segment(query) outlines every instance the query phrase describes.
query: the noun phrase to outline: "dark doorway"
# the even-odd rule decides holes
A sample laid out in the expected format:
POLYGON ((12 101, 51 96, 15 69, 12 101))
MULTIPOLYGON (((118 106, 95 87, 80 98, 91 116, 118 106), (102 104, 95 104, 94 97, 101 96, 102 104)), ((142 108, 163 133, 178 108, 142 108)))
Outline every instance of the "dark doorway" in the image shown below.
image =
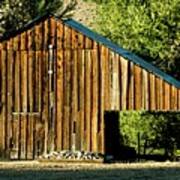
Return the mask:
POLYGON ((134 148, 129 146, 124 145, 123 138, 121 134, 120 127, 120 111, 108 111, 104 113, 105 131, 105 161, 113 160, 128 161, 135 161, 136 159, 136 152, 134 148))
POLYGON ((105 112, 104 118, 105 122, 105 152, 106 156, 111 156, 116 159, 119 157, 120 147, 120 141, 119 118, 119 111, 111 111, 109 112, 105 112))

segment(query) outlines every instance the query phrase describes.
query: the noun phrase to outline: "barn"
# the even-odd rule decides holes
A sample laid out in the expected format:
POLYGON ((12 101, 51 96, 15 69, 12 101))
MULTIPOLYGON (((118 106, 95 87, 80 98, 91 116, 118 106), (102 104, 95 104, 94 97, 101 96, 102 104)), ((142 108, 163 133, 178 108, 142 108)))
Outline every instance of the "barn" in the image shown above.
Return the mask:
POLYGON ((15 159, 36 159, 40 155, 53 151, 70 150, 80 150, 105 153, 104 122, 104 114, 106 111, 137 110, 143 110, 180 111, 180 82, 132 53, 125 50, 103 37, 95 33, 72 19, 68 19, 62 20, 52 14, 47 14, 36 19, 28 24, 23 28, 1 39, 0 44, 0 152, 2 156, 15 159))

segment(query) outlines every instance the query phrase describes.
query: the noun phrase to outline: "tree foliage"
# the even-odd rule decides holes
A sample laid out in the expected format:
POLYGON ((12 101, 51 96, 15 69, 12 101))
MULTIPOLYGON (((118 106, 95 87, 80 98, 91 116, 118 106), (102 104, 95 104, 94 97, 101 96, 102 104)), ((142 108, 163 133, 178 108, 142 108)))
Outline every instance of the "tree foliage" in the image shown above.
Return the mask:
POLYGON ((99 7, 98 12, 98 30, 104 35, 128 50, 132 51, 141 56, 147 60, 151 61, 162 69, 172 74, 180 79, 180 12, 180 0, 117 0, 102 0, 97 2, 101 4, 99 7))
POLYGON ((20 28, 25 24, 36 17, 44 14, 48 12, 55 13, 58 15, 63 15, 68 12, 72 10, 76 3, 76 2, 77 1, 73 0, 68 4, 63 4, 63 0, 2 0, 0 3, 0 34, 7 33, 15 30, 20 28))
POLYGON ((180 148, 180 137, 179 133, 180 129, 180 113, 172 112, 173 113, 167 112, 156 112, 136 111, 125 111, 120 113, 120 133, 121 133, 124 145, 135 147, 136 151, 138 148, 137 138, 139 132, 141 141, 140 142, 142 148, 144 146, 146 141, 148 140, 149 141, 151 145, 150 145, 152 149, 164 149, 164 153, 167 155, 173 155, 174 151, 173 153, 174 148, 180 148))

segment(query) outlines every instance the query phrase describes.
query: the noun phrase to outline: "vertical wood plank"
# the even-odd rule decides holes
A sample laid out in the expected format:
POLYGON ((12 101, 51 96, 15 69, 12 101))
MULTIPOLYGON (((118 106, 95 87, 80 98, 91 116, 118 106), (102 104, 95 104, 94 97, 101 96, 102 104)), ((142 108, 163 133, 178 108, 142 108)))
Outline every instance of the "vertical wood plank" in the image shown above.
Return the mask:
POLYGON ((28 122, 27 133, 27 159, 33 159, 34 157, 34 148, 35 150, 34 143, 34 130, 35 132, 34 125, 35 127, 34 121, 33 114, 30 113, 33 113, 35 111, 34 104, 35 85, 35 80, 34 76, 35 72, 35 52, 31 50, 29 50, 28 53, 28 111, 30 112, 27 118, 28 122))
POLYGON ((87 37, 83 37, 85 38, 85 49, 93 49, 93 40, 87 37))
POLYGON ((26 114, 22 114, 21 116, 20 114, 20 159, 23 160, 21 159, 26 159, 26 137, 27 133, 26 135, 27 131, 26 133, 27 123, 27 116, 26 114))
POLYGON ((145 108, 146 110, 150 110, 150 101, 149 103, 150 97, 150 85, 149 74, 147 71, 144 75, 145 83, 145 95, 146 93, 145 98, 145 108))
POLYGON ((85 112, 84 116, 85 122, 85 133, 86 141, 85 139, 86 143, 85 148, 86 151, 90 151, 90 114, 91 98, 91 92, 90 94, 91 90, 91 85, 90 87, 91 83, 90 79, 91 73, 91 62, 90 51, 86 50, 88 51, 85 51, 85 73, 86 71, 85 76, 85 112))
POLYGON ((67 69, 67 62, 66 57, 67 59, 66 55, 67 57, 66 53, 67 55, 66 51, 64 51, 64 55, 63 68, 64 69, 63 76, 63 90, 64 94, 63 103, 63 128, 64 130, 62 135, 63 139, 63 148, 64 150, 67 149, 67 138, 66 140, 67 134, 67 123, 66 119, 68 118, 66 114, 67 110, 65 109, 67 109, 67 105, 66 103, 67 99, 66 95, 67 91, 66 86, 67 82, 66 75, 67 71, 66 73, 67 69))
POLYGON ((72 150, 74 149, 74 145, 73 143, 74 139, 73 132, 73 126, 74 126, 73 122, 74 124, 73 119, 74 117, 72 115, 72 103, 71 105, 72 101, 72 81, 73 77, 72 74, 73 66, 72 68, 73 64, 73 51, 69 50, 68 55, 68 67, 69 65, 68 70, 69 68, 68 86, 69 92, 68 97, 69 115, 69 126, 68 124, 69 132, 69 146, 68 148, 72 150))
POLYGON ((120 97, 120 91, 119 86, 120 88, 119 82, 119 78, 118 80, 120 72, 119 71, 119 56, 117 53, 115 56, 115 66, 114 64, 115 67, 114 68, 115 72, 114 70, 115 75, 114 73, 115 85, 114 84, 115 91, 115 95, 116 93, 115 98, 116 96, 115 100, 116 98, 115 102, 116 100, 116 105, 115 109, 118 110, 119 110, 120 105, 120 101, 118 100, 120 100, 119 95, 120 97))
MULTIPOLYGON (((56 139, 57 135, 56 131, 57 127, 57 50, 58 49, 54 48, 53 57, 53 72, 54 70, 53 78, 52 87, 53 85, 53 90, 52 94, 53 98, 52 96, 53 102, 53 120, 52 125, 54 133, 53 141, 54 145, 54 151, 58 150, 57 149, 56 139)), ((54 39, 56 45, 57 43, 56 39, 57 31, 55 31, 55 32, 55 37, 54 39)), ((57 25, 56 23, 55 26, 57 25)))
POLYGON ((142 91, 142 71, 141 71, 142 69, 138 66, 135 65, 134 67, 134 71, 135 75, 134 76, 135 80, 134 78, 135 82, 135 90, 134 88, 135 92, 135 108, 136 110, 140 110, 142 106, 142 93, 141 95, 142 91))
POLYGON ((62 148, 66 149, 69 149, 70 145, 70 80, 71 76, 70 71, 70 59, 71 57, 70 50, 66 50, 65 52, 64 61, 64 90, 63 88, 64 96, 64 111, 63 128, 64 130, 63 135, 64 141, 63 139, 64 147, 62 148))
POLYGON ((67 26, 64 26, 64 48, 66 49, 70 49, 72 47, 71 44, 72 43, 71 38, 71 28, 67 26))
POLYGON ((26 77, 28 77, 27 70, 27 52, 23 51, 21 53, 21 91, 22 107, 22 112, 27 112, 27 82, 28 78, 26 77))
POLYGON ((56 46, 56 37, 57 33, 56 35, 57 30, 56 32, 57 25, 56 21, 53 17, 51 18, 50 19, 50 44, 54 46, 52 47, 56 46))
MULTIPOLYGON (((110 53, 108 48, 106 48, 105 52, 104 50, 105 55, 103 56, 106 56, 105 67, 104 72, 105 70, 105 82, 104 86, 105 86, 104 92, 105 94, 104 98, 106 99, 104 102, 104 106, 105 110, 109 110, 111 107, 111 85, 110 87, 111 83, 111 60, 110 53)), ((93 60, 96 66, 95 67, 97 72, 94 72, 97 77, 97 84, 98 82, 97 87, 99 83, 98 69, 98 65, 96 61, 98 61, 98 53, 97 49, 92 51, 94 53, 93 60)))
POLYGON ((43 22, 44 35, 43 39, 44 37, 43 44, 44 42, 43 46, 44 50, 47 50, 49 46, 49 20, 48 19, 43 22))
POLYGON ((35 141, 34 136, 34 123, 33 114, 29 114, 27 118, 28 118, 27 129, 27 158, 28 160, 32 160, 34 157, 34 139, 35 141))
POLYGON ((56 141, 57 139, 56 145, 57 143, 57 150, 62 150, 62 139, 63 126, 62 122, 63 118, 63 96, 64 98, 63 91, 63 52, 62 50, 58 50, 57 53, 57 118, 56 116, 57 120, 57 124, 56 129, 57 133, 57 137, 56 141))
POLYGON ((163 80, 159 78, 159 87, 160 91, 159 96, 159 101, 160 105, 159 103, 160 107, 160 110, 163 110, 163 103, 164 99, 163 101, 164 97, 163 98, 164 91, 163 84, 163 80))
MULTIPOLYGON (((49 117, 48 110, 49 101, 48 94, 48 52, 47 50, 49 46, 49 25, 48 20, 45 20, 42 25, 43 35, 43 49, 44 51, 42 53, 42 80, 43 84, 42 89, 43 93, 42 96, 43 97, 42 101, 42 121, 44 125, 44 152, 42 153, 47 154, 48 152, 48 140, 49 126, 48 121, 49 117)), ((33 123, 35 124, 35 122, 33 123)), ((35 127, 35 125, 33 126, 35 127)))
POLYGON ((15 77, 14 75, 15 82, 15 86, 14 90, 15 92, 14 95, 15 93, 14 104, 14 111, 16 112, 20 112, 20 54, 17 50, 15 60, 15 77))
POLYGON ((145 91, 147 87, 147 85, 146 81, 147 83, 146 76, 147 71, 143 69, 142 70, 142 109, 145 109, 146 107, 146 97, 147 93, 146 95, 147 92, 145 91))
POLYGON ((67 114, 66 116, 67 109, 66 111, 67 107, 66 103, 67 99, 66 95, 67 91, 66 87, 67 81, 66 77, 67 69, 67 64, 66 55, 67 57, 66 53, 67 55, 66 51, 64 51, 64 55, 63 60, 64 58, 63 65, 63 71, 64 69, 63 74, 63 93, 64 91, 63 95, 64 99, 63 97, 63 131, 62 136, 63 140, 62 138, 63 146, 63 150, 66 150, 67 148, 67 138, 66 140, 67 132, 67 120, 66 122, 67 114))
POLYGON ((26 113, 21 115, 20 120, 21 138, 21 145, 20 152, 21 150, 20 157, 22 159, 26 159, 26 142, 27 134, 26 130, 27 126, 27 94, 27 82, 28 78, 27 73, 27 52, 23 51, 21 51, 21 63, 20 67, 21 75, 21 92, 20 91, 21 95, 21 99, 20 100, 22 104, 21 105, 21 112, 26 113))
POLYGON ((99 43, 95 41, 93 41, 93 49, 96 49, 97 51, 99 43))
POLYGON ((85 74, 84 68, 85 64, 85 52, 83 49, 82 51, 78 51, 78 61, 79 59, 78 64, 79 67, 78 68, 79 75, 78 73, 79 80, 78 78, 79 84, 79 100, 78 98, 79 104, 79 115, 81 129, 80 127, 81 134, 80 132, 81 142, 81 150, 85 150, 85 146, 84 143, 85 139, 84 134, 84 95, 85 97, 84 91, 85 91, 84 87, 84 83, 85 79, 84 80, 85 74))
POLYGON ((62 49, 63 49, 64 35, 64 26, 62 22, 57 22, 57 50, 62 49))
POLYGON ((40 85, 39 87, 40 83, 40 79, 39 68, 40 59, 39 54, 40 56, 39 51, 35 51, 34 58, 34 70, 33 74, 34 82, 34 112, 38 112, 39 110, 39 102, 40 104, 39 99, 40 96, 39 95, 40 85))
MULTIPOLYGON (((15 61, 15 65, 14 80, 14 87, 15 85, 14 92, 14 111, 16 112, 20 112, 20 95, 21 97, 20 90, 20 61, 21 57, 20 55, 20 51, 16 51, 15 61)), ((19 155, 19 150, 20 152, 19 146, 20 132, 20 116, 18 115, 14 115, 13 118, 13 142, 14 146, 13 150, 14 158, 20 158, 19 155)))
MULTIPOLYGON (((129 95, 128 109, 133 110, 134 108, 134 63, 130 62, 129 65, 129 71, 128 69, 129 73, 129 82, 130 80, 129 85, 129 93, 128 97, 129 95)), ((119 79, 121 79, 120 76, 119 79)), ((123 81, 122 82, 123 84, 123 81)))
POLYGON ((7 106, 7 95, 6 97, 7 89, 6 91, 7 85, 6 87, 7 76, 6 55, 6 51, 2 50, 1 49, 0 54, 1 64, 1 71, 0 69, 1 77, 1 99, 2 103, 1 112, 1 124, 0 122, 1 126, 1 152, 3 157, 5 152, 6 146, 6 122, 7 118, 6 114, 7 108, 6 110, 7 106))
POLYGON ((170 91, 170 109, 173 110, 173 111, 177 109, 177 93, 176 88, 172 85, 171 84, 170 91))
POLYGON ((174 108, 177 112, 178 108, 178 90, 175 86, 174 88, 174 93, 175 99, 174 108))
POLYGON ((44 144, 43 142, 44 138, 44 131, 43 127, 44 128, 40 118, 40 114, 38 113, 33 115, 34 125, 33 123, 34 127, 33 126, 34 130, 34 136, 33 134, 34 138, 34 157, 37 158, 43 153, 44 149, 43 150, 44 144))
POLYGON ((78 49, 84 49, 85 45, 84 39, 84 35, 80 33, 78 33, 78 49))
POLYGON ((180 110, 180 89, 176 90, 178 91, 178 110, 180 110))
POLYGON ((98 129, 98 92, 99 88, 98 71, 98 52, 97 50, 93 50, 91 56, 92 54, 92 92, 92 108, 92 132, 91 136, 92 150, 93 152, 97 152, 98 150, 98 141, 97 137, 98 129))
MULTIPOLYGON (((33 129, 31 129, 31 119, 29 115, 30 110, 29 95, 30 94, 29 91, 29 73, 30 75, 29 70, 30 70, 29 65, 30 64, 29 61, 31 61, 31 55, 30 51, 32 51, 28 49, 28 37, 26 39, 26 47, 27 57, 26 61, 28 62, 26 62, 27 66, 26 68, 27 74, 26 83, 26 87, 27 95, 26 93, 27 99, 27 112, 28 112, 26 116, 26 159, 33 159, 33 145, 32 147, 33 143, 31 142, 32 140, 32 133, 33 129)), ((28 32, 26 32, 27 36, 28 36, 28 32)), ((31 74, 32 76, 32 73, 31 74)))
POLYGON ((151 73, 150 74, 150 100, 149 98, 150 102, 150 110, 155 110, 156 109, 156 105, 155 92, 155 75, 151 73))
MULTIPOLYGON (((113 57, 112 68, 112 91, 113 89, 112 96, 113 96, 112 99, 113 103, 114 101, 113 106, 113 110, 119 110, 120 103, 119 102, 119 94, 120 96, 119 89, 119 79, 118 81, 119 73, 119 68, 118 63, 119 63, 118 59, 119 57, 118 55, 114 53, 113 57)), ((106 79, 105 80, 106 82, 106 79)))
POLYGON ((143 68, 141 74, 142 72, 141 77, 142 81, 141 79, 142 83, 141 84, 142 86, 141 91, 142 89, 141 94, 141 100, 142 98, 141 103, 141 109, 144 110, 145 108, 145 94, 146 96, 145 89, 145 85, 144 72, 145 71, 143 68))
POLYGON ((42 120, 44 124, 44 132, 45 130, 44 135, 44 154, 47 154, 48 152, 48 134, 49 130, 48 132, 49 127, 48 120, 48 108, 49 104, 48 97, 48 55, 47 51, 43 51, 42 65, 42 69, 43 85, 43 98, 42 115, 42 120))
MULTIPOLYGON (((36 67, 37 70, 36 74, 37 72, 36 78, 37 76, 36 82, 37 80, 36 87, 38 90, 37 100, 38 102, 37 107, 38 117, 37 117, 39 121, 39 123, 41 127, 40 137, 41 139, 39 143, 40 149, 40 154, 43 150, 44 152, 44 140, 43 142, 44 138, 44 132, 43 125, 44 127, 44 122, 42 118, 42 114, 41 111, 42 113, 43 103, 43 85, 44 87, 43 80, 43 67, 42 69, 43 63, 43 53, 42 51, 38 51, 37 54, 38 58, 37 56, 38 62, 35 63, 37 64, 36 67)), ((32 127, 34 126, 32 121, 30 118, 30 123, 32 127)), ((31 135, 31 139, 33 138, 31 135)))
MULTIPOLYGON (((109 109, 112 110, 113 110, 113 103, 114 105, 113 98, 113 63, 114 59, 113 56, 113 52, 110 51, 109 54, 109 65, 108 63, 109 67, 109 101, 110 105, 109 109)), ((105 84, 106 86, 106 82, 105 80, 105 84)), ((105 54, 104 56, 106 56, 105 54)))
POLYGON ((33 46, 33 45, 34 41, 33 43, 34 39, 33 41, 35 35, 35 31, 33 27, 31 30, 30 28, 27 32, 27 49, 32 51, 34 47, 33 46))
POLYGON ((19 36, 15 36, 13 39, 13 50, 16 51, 18 50, 18 46, 19 36))
POLYGON ((79 33, 73 29, 72 30, 72 40, 71 38, 72 42, 72 49, 78 49, 78 41, 79 33))
POLYGON ((34 72, 35 74, 34 66, 34 62, 35 56, 34 58, 35 54, 34 51, 29 51, 28 67, 28 97, 29 111, 32 112, 34 111, 34 92, 35 90, 34 85, 35 87, 34 83, 35 85, 34 80, 34 72))
POLYGON ((42 85, 43 87, 42 80, 42 59, 43 55, 42 51, 39 51, 37 55, 38 55, 38 68, 37 66, 38 72, 38 92, 39 90, 38 99, 38 106, 37 111, 40 112, 41 112, 42 108, 42 85))
POLYGON ((13 115, 13 123, 12 127, 13 126, 12 130, 13 140, 13 148, 11 150, 10 159, 16 159, 14 160, 20 159, 19 154, 20 150, 19 147, 20 143, 19 145, 20 141, 19 143, 20 135, 20 120, 19 115, 13 115))
POLYGON ((165 110, 169 110, 170 108, 170 85, 166 82, 164 82, 164 86, 165 90, 164 88, 165 92, 165 102, 164 100, 165 105, 164 103, 165 110))
POLYGON ((42 27, 41 23, 36 25, 35 25, 34 29, 34 33, 35 45, 34 43, 35 47, 35 51, 36 49, 37 51, 42 49, 42 37, 43 39, 42 34, 42 27))
POLYGON ((8 44, 7 46, 8 42, 7 41, 3 41, 2 44, 2 48, 3 50, 7 50, 8 44))
POLYGON ((3 92, 2 89, 2 80, 3 82, 2 73, 2 63, 3 65, 2 59, 2 55, 1 44, 0 47, 0 130, 1 128, 0 137, 0 157, 2 157, 3 151, 4 137, 3 133, 4 134, 3 130, 4 132, 3 114, 2 111, 3 106, 2 99, 3 94, 1 93, 3 92))
POLYGON ((104 67, 106 59, 106 56, 104 56, 104 52, 103 52, 105 49, 105 47, 102 47, 101 54, 101 58, 99 64, 99 69, 100 67, 99 71, 100 75, 99 76, 100 83, 99 96, 99 111, 98 124, 99 128, 98 129, 98 150, 99 152, 104 153, 104 84, 105 78, 104 80, 105 74, 104 69, 105 69, 104 67))
POLYGON ((8 50, 12 51, 13 49, 13 38, 10 38, 7 42, 7 50, 10 51, 8 50))
POLYGON ((180 99, 179 95, 178 91, 179 92, 178 88, 176 88, 177 96, 177 108, 176 106, 178 112, 179 111, 179 107, 180 101, 179 103, 180 99))
POLYGON ((71 149, 73 150, 80 149, 80 143, 76 143, 79 142, 80 142, 80 126, 77 114, 78 110, 78 104, 77 102, 78 98, 78 94, 77 87, 78 89, 77 83, 78 85, 77 78, 77 66, 78 56, 78 52, 76 49, 74 52, 73 50, 72 67, 72 93, 71 112, 71 122, 72 120, 71 127, 72 131, 71 136, 72 141, 71 142, 71 149))
POLYGON ((8 51, 7 62, 7 132, 6 136, 7 140, 6 143, 7 141, 7 147, 8 151, 6 152, 10 152, 10 140, 12 140, 12 97, 13 93, 12 89, 13 81, 12 77, 13 75, 13 70, 14 62, 13 51, 11 50, 8 51))
MULTIPOLYGON (((19 91, 19 87, 17 85, 16 79, 18 80, 20 79, 19 74, 19 57, 16 55, 18 54, 17 51, 14 51, 14 47, 17 47, 18 43, 15 39, 14 37, 13 39, 13 43, 12 48, 13 52, 14 64, 12 68, 12 112, 16 111, 20 110, 18 108, 18 104, 20 104, 20 102, 18 103, 19 97, 20 99, 20 94, 16 93, 16 91, 19 91), (18 75, 17 73, 18 70, 18 75)), ((15 118, 12 113, 12 134, 11 151, 10 158, 18 159, 19 143, 19 123, 18 118, 20 117, 15 118)))
POLYGON ((156 101, 155 99, 156 106, 156 110, 160 110, 160 82, 158 77, 155 77, 155 97, 156 101))
POLYGON ((27 36, 26 32, 23 32, 20 36, 21 45, 20 46, 20 50, 26 50, 27 48, 27 44, 26 41, 27 43, 26 38, 27 38, 26 34, 27 36))
POLYGON ((127 102, 128 92, 127 94, 128 90, 128 61, 121 57, 120 59, 121 65, 121 83, 122 81, 121 85, 122 89, 121 88, 122 92, 121 90, 121 96, 122 110, 126 110, 127 108, 127 102))
POLYGON ((72 33, 71 31, 72 35, 71 39, 72 43, 71 41, 72 45, 72 49, 88 49, 86 46, 87 43, 88 45, 88 42, 86 42, 84 35, 79 32, 77 32, 77 31, 72 29, 72 33))

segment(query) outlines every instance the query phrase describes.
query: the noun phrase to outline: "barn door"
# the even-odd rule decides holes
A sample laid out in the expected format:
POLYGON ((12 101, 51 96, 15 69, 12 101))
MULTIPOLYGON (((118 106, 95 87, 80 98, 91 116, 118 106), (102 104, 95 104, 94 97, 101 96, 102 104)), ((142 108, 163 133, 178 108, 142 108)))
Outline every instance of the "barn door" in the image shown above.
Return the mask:
POLYGON ((48 52, 38 51, 15 51, 14 54, 13 81, 13 88, 12 113, 12 136, 10 140, 10 159, 33 159, 42 154, 44 150, 45 129, 46 123, 48 120, 47 114, 49 106, 48 101, 48 86, 49 82, 48 73, 48 64, 49 57, 48 52))

